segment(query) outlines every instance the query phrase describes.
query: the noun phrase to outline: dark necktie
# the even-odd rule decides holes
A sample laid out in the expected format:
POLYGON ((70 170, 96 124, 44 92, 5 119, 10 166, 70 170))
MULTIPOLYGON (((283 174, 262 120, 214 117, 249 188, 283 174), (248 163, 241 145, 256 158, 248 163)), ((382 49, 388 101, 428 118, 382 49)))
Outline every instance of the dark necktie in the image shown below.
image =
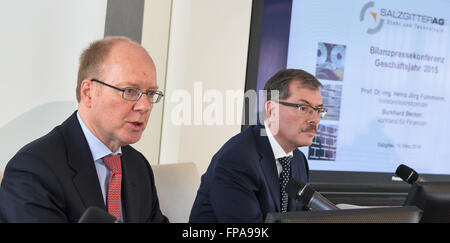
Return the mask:
POLYGON ((280 182, 281 202, 281 212, 287 212, 289 199, 286 191, 285 188, 291 176, 291 156, 287 156, 285 157, 279 158, 278 160, 282 167, 282 170, 280 174, 280 182))
POLYGON ((107 201, 108 213, 120 219, 121 211, 121 182, 122 178, 121 161, 119 153, 118 155, 103 157, 103 159, 106 165, 112 172, 109 182, 108 192, 107 197, 107 201))

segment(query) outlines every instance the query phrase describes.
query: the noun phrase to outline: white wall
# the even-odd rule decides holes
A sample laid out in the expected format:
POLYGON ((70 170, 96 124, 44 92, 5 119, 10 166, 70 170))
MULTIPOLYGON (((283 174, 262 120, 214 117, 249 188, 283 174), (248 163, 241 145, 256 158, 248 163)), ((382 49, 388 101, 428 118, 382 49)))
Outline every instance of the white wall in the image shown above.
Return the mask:
POLYGON ((78 59, 81 52, 92 41, 103 37, 105 24, 106 6, 107 0, 79 0, 75 1, 45 0, 34 1, 24 0, 0 0, 0 29, 2 33, 0 40, 1 53, 0 58, 0 86, 2 90, 0 97, 2 108, 0 119, 0 172, 9 160, 19 149, 27 143, 49 132, 52 128, 65 120, 77 107, 75 95, 76 81, 78 66, 78 59))
MULTIPOLYGON (((225 98, 227 91, 238 92, 237 103, 242 103, 245 84, 245 79, 251 12, 251 0, 173 0, 171 19, 165 91, 167 95, 164 101, 164 107, 160 146, 160 163, 195 162, 201 174, 205 171, 214 153, 231 137, 240 132, 242 111, 242 105, 237 105, 235 121, 232 125, 207 125, 205 120, 201 119, 196 122, 194 112, 200 102, 202 107, 200 112, 201 116, 213 101, 204 100, 208 93, 221 95, 225 98), (181 101, 175 99, 180 90, 187 91, 191 96, 191 125, 176 125, 171 116, 181 101), (198 92, 200 86, 204 96, 194 96, 196 84, 198 92)), ((222 108, 226 109, 224 100, 222 108)))
MULTIPOLYGON (((170 25, 171 16, 172 0, 146 0, 145 5, 144 12, 142 36, 142 44, 150 54, 155 62, 157 74, 157 82, 159 89, 165 91, 167 63, 167 57, 169 45, 170 25)), ((159 157, 164 105, 164 100, 166 100, 167 95, 162 101, 154 106, 146 129, 140 141, 132 146, 141 151, 151 164, 159 164, 159 157)))
MULTIPOLYGON (((157 66, 158 86, 167 93, 162 103, 156 105, 151 115, 148 127, 141 140, 133 146, 144 154, 152 164, 162 164, 192 161, 196 163, 201 174, 206 169, 213 154, 232 136, 240 132, 240 126, 245 78, 251 11, 251 0, 146 0, 145 4, 142 43, 152 56, 157 66), (202 115, 211 102, 202 99, 216 92, 225 97, 227 90, 237 93, 234 124, 214 125, 207 125, 202 118, 197 126, 192 116, 192 125, 178 125, 173 122, 171 116, 179 102, 173 100, 174 96, 180 89, 192 94, 191 110, 194 111, 194 99, 200 99, 202 115), (194 85, 201 86, 203 96, 194 98, 194 85)), ((0 117, 0 171, 3 170, 10 158, 25 144, 45 134, 69 116, 76 108, 75 89, 79 54, 92 41, 103 37, 104 32, 107 0, 83 0, 71 1, 49 0, 32 1, 20 0, 12 1, 0 0, 0 27, 3 33, 0 43, 2 50, 0 57, 0 65, 2 76, 0 83, 5 90, 0 97, 0 101, 3 105, 0 117)))

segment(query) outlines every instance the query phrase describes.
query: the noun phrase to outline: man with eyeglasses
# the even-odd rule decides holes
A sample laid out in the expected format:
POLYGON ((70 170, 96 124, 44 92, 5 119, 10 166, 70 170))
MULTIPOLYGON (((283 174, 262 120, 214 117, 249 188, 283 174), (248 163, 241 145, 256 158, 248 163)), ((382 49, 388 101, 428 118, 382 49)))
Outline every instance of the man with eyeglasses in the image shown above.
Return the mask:
POLYGON ((322 85, 314 76, 302 70, 294 69, 280 70, 268 81, 263 89, 267 92, 267 100, 265 104, 265 114, 264 125, 257 125, 251 126, 226 142, 214 156, 206 172, 202 177, 201 184, 190 215, 190 222, 228 222, 239 223, 244 222, 255 223, 264 222, 267 213, 306 210, 303 205, 288 197, 285 187, 290 178, 294 178, 305 183, 309 181, 309 170, 307 160, 304 154, 296 148, 311 145, 319 125, 320 120, 325 117, 327 110, 323 107, 320 89, 322 85))
POLYGON ((155 66, 151 57, 139 44, 125 37, 108 37, 102 40, 96 41, 81 53, 76 92, 79 108, 69 118, 46 135, 23 147, 8 163, 0 189, 0 218, 7 222, 78 222, 83 213, 90 207, 96 207, 102 209, 123 222, 169 222, 161 212, 155 186, 153 173, 150 165, 143 155, 130 146, 141 138, 154 105, 159 102, 164 94, 157 87, 155 66))

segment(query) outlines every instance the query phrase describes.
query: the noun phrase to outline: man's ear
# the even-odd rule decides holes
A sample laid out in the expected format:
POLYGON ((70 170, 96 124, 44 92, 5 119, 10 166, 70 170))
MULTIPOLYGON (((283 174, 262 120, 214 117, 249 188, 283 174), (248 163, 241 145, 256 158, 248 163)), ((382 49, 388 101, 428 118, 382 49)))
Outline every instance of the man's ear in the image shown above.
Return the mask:
POLYGON ((272 116, 273 108, 273 102, 272 100, 268 100, 265 104, 265 111, 266 119, 268 119, 272 116))
POLYGON ((83 103, 83 105, 89 108, 91 108, 92 104, 92 98, 94 90, 93 89, 93 83, 92 81, 88 79, 84 79, 81 84, 80 93, 81 103, 83 103))
POLYGON ((265 104, 266 114, 266 121, 269 123, 275 122, 278 123, 279 121, 280 106, 278 102, 272 100, 268 100, 265 104))

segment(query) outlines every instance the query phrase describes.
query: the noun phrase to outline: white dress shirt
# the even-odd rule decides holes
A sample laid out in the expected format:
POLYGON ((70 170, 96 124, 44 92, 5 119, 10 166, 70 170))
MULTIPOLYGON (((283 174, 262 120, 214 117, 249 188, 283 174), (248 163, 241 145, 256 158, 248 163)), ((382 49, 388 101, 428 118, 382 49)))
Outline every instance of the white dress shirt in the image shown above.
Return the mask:
MULTIPOLYGON (((112 172, 106 165, 102 159, 103 157, 111 155, 122 154, 121 147, 119 147, 117 151, 113 152, 102 142, 94 135, 92 133, 89 129, 85 124, 77 112, 77 117, 88 144, 93 158, 99 181, 102 192, 103 198, 106 206, 107 193, 108 191, 109 182, 112 172)), ((123 218, 122 202, 121 205, 121 221, 123 218)))
POLYGON ((286 154, 282 147, 281 146, 276 140, 274 136, 272 134, 265 120, 264 124, 265 126, 265 130, 274 155, 274 159, 276 164, 278 175, 279 177, 282 170, 282 166, 277 159, 288 156, 293 156, 293 151, 290 152, 286 154))

